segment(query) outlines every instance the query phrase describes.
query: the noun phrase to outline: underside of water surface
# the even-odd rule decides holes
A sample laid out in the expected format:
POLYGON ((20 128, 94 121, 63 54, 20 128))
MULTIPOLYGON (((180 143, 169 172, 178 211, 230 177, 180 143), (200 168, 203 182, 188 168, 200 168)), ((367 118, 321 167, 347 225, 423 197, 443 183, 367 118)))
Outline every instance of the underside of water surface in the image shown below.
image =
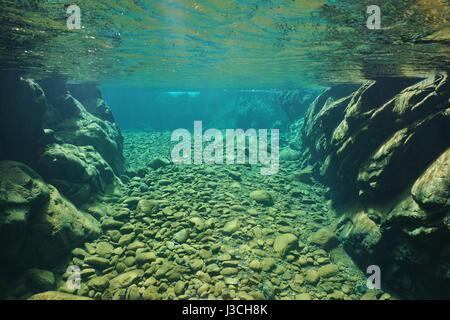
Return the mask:
POLYGON ((444 0, 375 0, 371 1, 295 0, 126 0, 119 1, 7 0, 0 2, 0 259, 0 298, 15 300, 342 300, 450 299, 450 60, 450 4, 444 0))

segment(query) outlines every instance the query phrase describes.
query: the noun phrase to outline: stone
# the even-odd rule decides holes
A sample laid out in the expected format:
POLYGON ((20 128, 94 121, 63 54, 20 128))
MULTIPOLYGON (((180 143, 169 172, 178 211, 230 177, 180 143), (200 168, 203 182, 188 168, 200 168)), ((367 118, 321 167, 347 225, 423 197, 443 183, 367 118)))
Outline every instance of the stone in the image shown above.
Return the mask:
POLYGON ((139 264, 143 264, 155 261, 157 257, 156 257, 155 253, 151 252, 141 252, 143 253, 136 254, 136 262, 139 264))
POLYGON ((447 210, 450 208, 450 149, 448 149, 434 161, 422 175, 415 182, 411 190, 412 197, 420 206, 427 209, 432 212, 434 211, 447 210))
POLYGON ((126 300, 140 300, 141 298, 141 293, 140 295, 139 289, 135 283, 128 288, 125 297, 126 295, 126 300))
POLYGON ((34 268, 29 270, 28 269, 26 276, 29 287, 36 291, 47 291, 53 289, 55 286, 55 279, 54 274, 50 271, 34 268))
POLYGON ((174 288, 174 291, 177 296, 182 295, 184 292, 186 284, 184 281, 177 281, 174 288))
POLYGON ((325 277, 329 277, 334 275, 338 273, 339 269, 335 264, 328 264, 319 268, 318 273, 320 278, 325 277))
POLYGON ((137 211, 145 214, 149 216, 154 214, 158 212, 159 208, 159 202, 155 200, 139 200, 138 204, 137 205, 137 211))
POLYGON ((255 201, 264 205, 268 206, 272 206, 274 203, 274 201, 271 195, 268 191, 264 190, 257 190, 250 193, 250 198, 255 201))
POLYGON ((114 248, 110 243, 101 241, 103 242, 101 242, 97 243, 96 252, 99 256, 104 257, 109 257, 112 253, 114 248))
POLYGON ((228 267, 221 270, 223 271, 219 272, 224 276, 228 276, 236 274, 239 271, 236 268, 228 267))
POLYGON ((312 269, 308 269, 305 273, 305 278, 304 278, 306 282, 313 285, 317 283, 319 280, 319 274, 316 270, 312 269))
POLYGON ((227 222, 223 228, 223 232, 226 234, 231 234, 239 230, 240 228, 240 224, 239 220, 236 219, 228 222, 227 222))
POLYGON ((95 256, 88 256, 90 257, 86 257, 84 260, 85 263, 98 268, 103 269, 109 267, 109 260, 107 259, 95 256))
POLYGON ((253 260, 249 263, 249 267, 254 270, 257 271, 261 270, 261 263, 257 260, 253 260))
POLYGON ((289 161, 294 161, 299 159, 301 155, 300 152, 297 151, 290 148, 285 148, 279 153, 280 160, 289 161))
POLYGON ((91 279, 87 282, 87 286, 97 291, 103 291, 108 288, 109 284, 109 278, 106 276, 102 276, 100 277, 95 277, 91 279))
POLYGON ((314 244, 320 247, 328 249, 331 249, 337 246, 338 242, 338 240, 335 234, 331 228, 327 227, 320 229, 314 233, 309 237, 309 241, 314 244))
POLYGON ((123 226, 123 222, 110 218, 107 218, 102 221, 101 226, 103 230, 111 230, 118 229, 123 226))
POLYGON ((183 229, 175 233, 173 238, 176 242, 181 244, 182 243, 186 242, 189 237, 189 233, 190 234, 188 229, 183 229))
POLYGON ((164 167, 170 164, 170 161, 166 159, 162 158, 156 158, 154 159, 147 165, 153 169, 158 169, 162 167, 164 167))
POLYGON ((203 260, 198 259, 194 259, 189 261, 189 266, 195 271, 199 270, 203 268, 204 264, 203 260))
POLYGON ((30 297, 28 300, 60 300, 58 301, 67 300, 94 300, 88 297, 87 297, 70 294, 62 292, 52 291, 48 291, 42 293, 36 294, 30 297))
POLYGON ((296 300, 310 300, 312 299, 310 294, 308 293, 302 293, 297 295, 296 296, 296 300))
POLYGON ((135 235, 134 233, 131 233, 121 236, 118 242, 119 246, 125 246, 131 243, 135 237, 135 235))
POLYGON ((313 172, 313 168, 310 166, 307 167, 299 171, 294 172, 292 175, 293 180, 304 183, 309 184, 312 182, 313 172))
POLYGON ((149 286, 143 293, 142 295, 143 299, 148 300, 161 300, 162 298, 162 297, 158 292, 158 288, 154 286, 149 286))
POLYGON ((144 274, 143 270, 137 269, 130 271, 123 273, 115 277, 110 280, 110 289, 112 290, 122 288, 126 288, 130 286, 140 280, 140 279, 144 274))
POLYGON ((298 243, 298 239, 295 235, 291 233, 286 233, 288 234, 283 234, 276 237, 274 243, 273 247, 275 251, 276 252, 281 256, 283 256, 290 250, 294 249, 298 243))
POLYGON ((276 264, 276 261, 272 258, 264 258, 261 263, 261 267, 263 271, 267 272, 274 268, 276 264))
POLYGON ((0 258, 2 262, 0 270, 14 268, 27 268, 32 265, 51 266, 57 261, 65 257, 73 249, 88 241, 92 241, 100 235, 100 223, 92 216, 79 210, 58 192, 57 188, 45 183, 39 175, 26 165, 17 162, 7 161, 0 161, 0 201, 2 209, 0 223, 0 240, 2 244, 0 248, 0 258))
POLYGON ((63 194, 76 205, 80 205, 89 201, 96 201, 101 195, 108 194, 120 194, 122 184, 119 178, 115 175, 113 170, 109 165, 91 145, 77 146, 65 143, 66 144, 52 144, 47 146, 37 162, 36 168, 49 183, 53 185, 63 194))

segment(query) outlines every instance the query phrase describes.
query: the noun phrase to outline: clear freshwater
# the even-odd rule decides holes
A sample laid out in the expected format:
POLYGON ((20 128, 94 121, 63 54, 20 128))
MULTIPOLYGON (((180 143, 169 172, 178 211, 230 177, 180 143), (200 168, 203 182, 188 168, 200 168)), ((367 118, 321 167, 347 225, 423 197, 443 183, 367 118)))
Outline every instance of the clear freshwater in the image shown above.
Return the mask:
MULTIPOLYGON (((311 177, 311 168, 305 166, 298 134, 309 105, 328 87, 345 84, 359 85, 367 80, 393 78, 420 79, 447 72, 450 65, 450 5, 446 0, 378 0, 370 1, 340 0, 81 0, 76 2, 80 10, 81 28, 68 29, 66 8, 74 3, 64 0, 2 0, 0 4, 0 72, 42 81, 63 78, 69 89, 84 85, 97 87, 110 109, 123 137, 124 172, 117 175, 121 182, 120 192, 106 194, 96 203, 74 202, 78 209, 91 213, 102 224, 99 237, 78 245, 53 265, 42 267, 53 274, 53 284, 44 290, 31 289, 21 273, 0 282, 4 289, 2 299, 24 299, 48 289, 100 300, 251 299, 324 300, 393 299, 404 297, 385 287, 375 291, 368 288, 366 266, 357 265, 341 245, 328 246, 323 244, 336 239, 324 231, 338 221, 331 204, 329 187, 311 177), (225 137, 226 129, 279 129, 279 155, 274 175, 263 175, 261 169, 275 164, 259 162, 255 165, 193 163, 176 165, 172 164, 175 142, 170 139, 175 129, 185 128, 194 135, 194 121, 202 121, 203 130, 214 129, 225 137), (294 113, 286 111, 278 97, 289 90, 298 90, 300 101, 294 113), (368 5, 378 5, 382 11, 380 30, 367 27, 368 5), (67 289, 68 267, 76 265, 81 270, 81 287, 67 289)), ((267 147, 269 157, 276 154, 273 139, 267 147)), ((200 146, 192 143, 192 157, 200 146)), ((44 283, 48 273, 40 274, 44 283)))

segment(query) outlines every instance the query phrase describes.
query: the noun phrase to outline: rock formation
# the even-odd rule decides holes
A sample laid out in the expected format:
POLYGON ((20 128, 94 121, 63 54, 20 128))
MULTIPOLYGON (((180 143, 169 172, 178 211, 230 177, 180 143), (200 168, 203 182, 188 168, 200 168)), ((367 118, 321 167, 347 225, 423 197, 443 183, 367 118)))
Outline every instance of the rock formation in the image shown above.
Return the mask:
POLYGON ((301 133, 302 142, 306 150, 303 157, 305 164, 311 164, 316 177, 330 187, 334 204, 341 217, 338 227, 338 232, 346 247, 364 267, 375 263, 382 268, 384 284, 397 290, 406 297, 449 297, 449 292, 436 290, 450 286, 449 268, 450 264, 449 196, 450 192, 449 154, 450 140, 450 111, 449 94, 450 82, 447 75, 439 75, 422 81, 407 79, 383 79, 365 82, 358 90, 351 93, 333 88, 326 91, 313 102, 305 118, 301 133))
POLYGON ((13 73, 2 73, 0 77, 0 81, 3 88, 0 95, 0 238, 2 245, 0 252, 0 274, 10 276, 19 275, 28 269, 53 267, 64 258, 73 248, 98 237, 101 230, 99 221, 90 214, 100 217, 109 210, 102 210, 102 214, 97 214, 95 208, 103 206, 100 202, 102 196, 117 194, 123 185, 117 176, 125 171, 122 150, 123 138, 107 106, 100 97, 82 97, 91 112, 70 94, 63 79, 37 81, 23 78, 13 73), (79 209, 86 209, 89 213, 79 209))
POLYGON ((90 215, 79 210, 62 196, 54 186, 45 183, 39 175, 26 165, 11 161, 0 161, 0 207, 2 218, 0 222, 0 236, 2 245, 0 255, 2 263, 0 267, 0 271, 18 272, 29 266, 46 267, 51 266, 65 255, 71 248, 89 240, 95 239, 100 233, 100 223, 90 215))

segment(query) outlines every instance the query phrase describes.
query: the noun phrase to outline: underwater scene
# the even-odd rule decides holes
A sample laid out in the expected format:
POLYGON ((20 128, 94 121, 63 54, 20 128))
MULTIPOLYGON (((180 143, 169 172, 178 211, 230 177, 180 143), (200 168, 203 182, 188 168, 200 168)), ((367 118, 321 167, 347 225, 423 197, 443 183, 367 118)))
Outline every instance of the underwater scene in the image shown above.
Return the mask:
POLYGON ((2 0, 0 6, 0 300, 450 300, 450 2, 442 0, 2 0))

